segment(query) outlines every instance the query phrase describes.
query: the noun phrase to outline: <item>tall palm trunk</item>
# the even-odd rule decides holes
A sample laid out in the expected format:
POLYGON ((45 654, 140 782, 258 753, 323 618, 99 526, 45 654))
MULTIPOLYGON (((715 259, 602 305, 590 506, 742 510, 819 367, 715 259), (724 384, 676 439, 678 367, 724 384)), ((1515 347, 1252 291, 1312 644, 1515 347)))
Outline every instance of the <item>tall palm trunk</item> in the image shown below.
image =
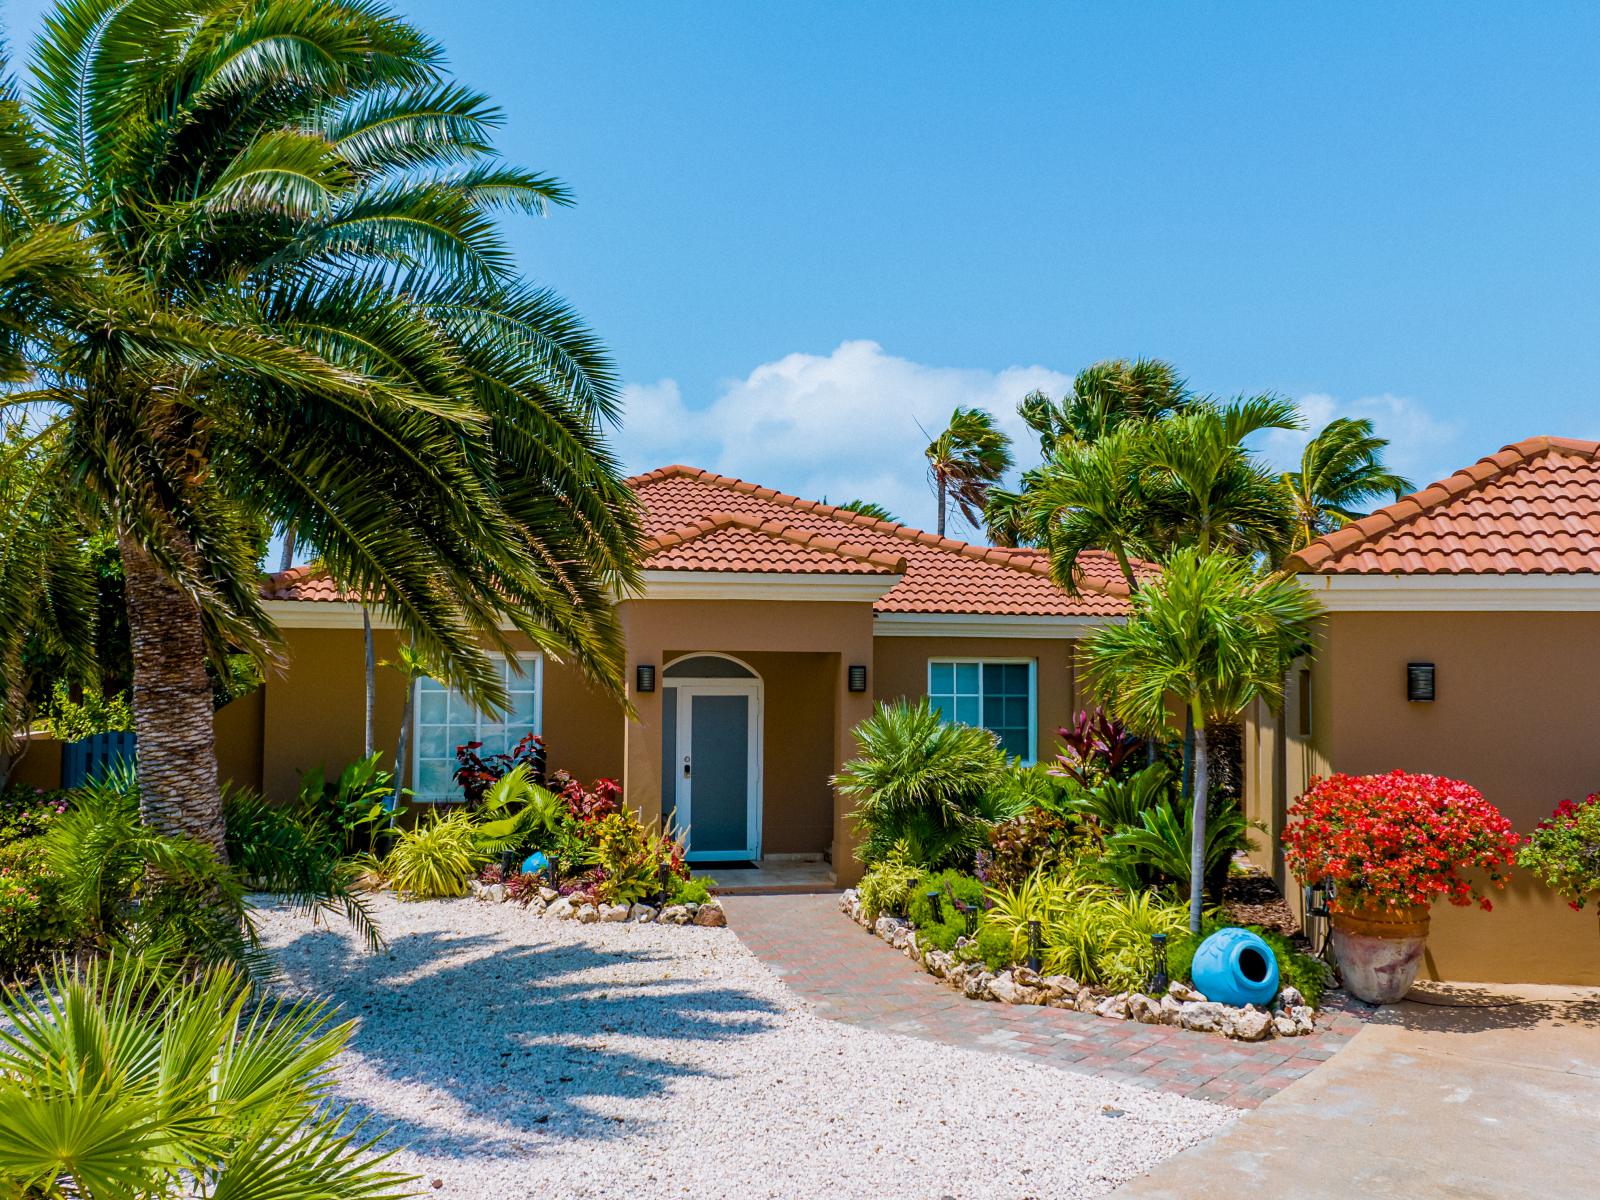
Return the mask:
POLYGON ((284 538, 279 568, 280 572, 287 571, 293 567, 296 547, 296 530, 292 524, 285 528, 284 538))
POLYGON ((365 700, 364 757, 370 758, 374 751, 375 669, 376 670, 373 635, 369 611, 364 605, 362 610, 364 637, 365 665, 365 700))
POLYGON ((214 735, 212 688, 205 669, 206 652, 200 611, 187 594, 168 579, 134 537, 122 531, 117 538, 125 576, 126 603, 133 663, 133 701, 141 820, 160 834, 183 834, 213 847, 220 858, 226 859, 214 735))
POLYGON ((938 482, 937 497, 937 532, 939 536, 944 537, 946 529, 947 501, 947 487, 943 480, 938 482))
POLYGON ((1191 706, 1195 741, 1190 895, 1190 930, 1196 934, 1200 933, 1205 870, 1209 780, 1207 733, 1203 716, 1191 706))

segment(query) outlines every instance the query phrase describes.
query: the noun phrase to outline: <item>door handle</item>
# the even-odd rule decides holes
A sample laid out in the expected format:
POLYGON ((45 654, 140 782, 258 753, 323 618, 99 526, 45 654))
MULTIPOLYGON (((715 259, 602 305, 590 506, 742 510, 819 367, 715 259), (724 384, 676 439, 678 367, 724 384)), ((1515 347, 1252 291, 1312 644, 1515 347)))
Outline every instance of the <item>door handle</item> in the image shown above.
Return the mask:
POLYGON ((683 760, 683 778, 691 778, 691 766, 689 756, 685 756, 683 760))

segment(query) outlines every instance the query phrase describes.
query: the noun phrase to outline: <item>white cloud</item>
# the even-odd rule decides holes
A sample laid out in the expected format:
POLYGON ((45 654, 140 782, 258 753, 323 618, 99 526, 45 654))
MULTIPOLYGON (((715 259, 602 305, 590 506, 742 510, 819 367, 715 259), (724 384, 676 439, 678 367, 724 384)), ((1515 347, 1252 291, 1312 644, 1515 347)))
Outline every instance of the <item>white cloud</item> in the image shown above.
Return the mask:
POLYGON ((1386 393, 1344 401, 1325 393, 1312 393, 1297 398, 1307 427, 1299 431, 1274 431, 1263 436, 1260 447, 1263 456, 1280 470, 1298 469, 1301 453, 1308 439, 1336 417, 1368 418, 1373 421, 1376 434, 1391 442, 1385 453, 1385 461, 1391 469, 1410 478, 1419 488, 1443 476, 1460 466, 1459 455, 1455 448, 1459 431, 1454 425, 1438 420, 1415 399, 1386 393))
POLYGON ((932 528, 935 508, 926 482, 924 448, 958 404, 988 409, 1015 440, 1017 457, 1027 466, 1036 458, 1034 440, 1015 410, 1022 397, 1037 387, 1059 396, 1070 386, 1070 376, 1039 366, 1015 366, 998 371, 930 366, 887 354, 876 341, 846 341, 828 355, 795 353, 759 366, 743 379, 730 381, 709 405, 692 407, 671 379, 624 388, 624 425, 619 445, 630 470, 644 470, 679 461, 731 474, 809 498, 826 498, 837 503, 857 498, 872 499, 913 525, 932 528))

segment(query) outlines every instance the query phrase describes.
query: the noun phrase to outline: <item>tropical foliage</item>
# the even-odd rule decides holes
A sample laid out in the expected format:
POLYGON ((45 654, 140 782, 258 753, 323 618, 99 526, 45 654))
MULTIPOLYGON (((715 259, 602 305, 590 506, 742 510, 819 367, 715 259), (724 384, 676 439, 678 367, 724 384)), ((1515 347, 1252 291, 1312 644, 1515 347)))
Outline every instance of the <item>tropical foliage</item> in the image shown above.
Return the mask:
POLYGON ((968 862, 984 842, 987 822, 1014 814, 997 787, 1007 764, 996 737, 987 730, 943 721, 939 711, 923 700, 882 705, 854 731, 861 754, 847 764, 833 781, 842 795, 857 802, 853 815, 861 841, 857 855, 867 865, 882 861, 900 844, 911 859, 929 868, 968 862))
POLYGON ((1293 498, 1295 516, 1294 549, 1298 548, 1360 516, 1365 507, 1384 498, 1395 499, 1414 489, 1411 481, 1387 469, 1382 458, 1389 441, 1377 436, 1371 419, 1336 418, 1306 443, 1299 470, 1282 475, 1282 483, 1293 498))
POLYGON ((1192 930, 1199 928, 1207 853, 1206 819, 1209 802, 1207 723, 1235 718, 1254 700, 1279 701, 1288 664, 1309 647, 1320 606, 1291 579, 1261 574, 1226 550, 1208 552, 1186 548, 1170 557, 1159 579, 1136 594, 1127 623, 1100 629, 1087 640, 1083 653, 1088 689, 1115 717, 1154 736, 1168 726, 1174 696, 1193 725, 1196 747, 1190 878, 1192 930))
POLYGON ((259 1003, 244 979, 228 966, 215 967, 196 976, 158 972, 136 959, 118 957, 70 969, 59 967, 37 987, 0 992, 0 1186, 6 1194, 40 1200, 108 1200, 185 1195, 386 1200, 414 1193, 411 1180, 387 1168, 376 1138, 352 1127, 332 1101, 332 1063, 351 1037, 354 1022, 335 1023, 331 1008, 317 1001, 259 1003))
POLYGON ((562 301, 517 277, 495 214, 570 203, 557 180, 503 163, 491 149, 498 111, 445 73, 441 46, 379 4, 349 0, 268 0, 243 6, 214 0, 62 0, 35 51, 32 88, 0 82, 0 300, 8 314, 0 354, 11 407, 27 410, 51 485, 7 502, 25 514, 29 536, 8 541, 0 579, 0 704, 17 701, 21 639, 47 632, 59 646, 92 645, 81 619, 93 606, 86 573, 50 541, 111 533, 125 573, 144 817, 161 834, 182 834, 224 850, 211 730, 211 688, 203 666, 237 649, 267 663, 280 641, 257 596, 258 564, 271 526, 294 528, 301 548, 398 625, 444 679, 484 705, 505 699, 486 654, 518 635, 563 654, 620 696, 620 636, 610 597, 635 579, 637 521, 602 431, 616 413, 616 376, 601 346, 562 301), (49 610, 31 598, 46 581, 49 610))
POLYGON ((1009 439, 987 411, 957 406, 947 427, 926 448, 929 477, 936 494, 939 535, 944 536, 947 525, 947 507, 952 501, 967 521, 975 526, 980 524, 989 491, 1002 479, 1012 464, 1009 439))

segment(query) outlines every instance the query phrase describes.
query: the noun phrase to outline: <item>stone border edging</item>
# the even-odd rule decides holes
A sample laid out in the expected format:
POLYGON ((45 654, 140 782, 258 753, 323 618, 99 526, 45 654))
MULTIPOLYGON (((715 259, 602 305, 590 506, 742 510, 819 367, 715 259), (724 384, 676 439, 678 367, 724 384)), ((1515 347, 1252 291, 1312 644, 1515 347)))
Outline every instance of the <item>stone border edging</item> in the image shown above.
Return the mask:
POLYGON ((1175 1026, 1191 1031, 1215 1033, 1240 1041, 1309 1035, 1315 1030, 1314 1011, 1295 988, 1286 985, 1280 994, 1279 1012, 1275 1013, 1249 1005, 1240 1008, 1213 1002, 1187 984, 1175 980, 1160 999, 1136 991, 1111 994, 1062 975, 1042 975, 1024 966, 993 974, 979 962, 961 962, 953 953, 918 947, 916 929, 905 919, 882 915, 869 922, 855 888, 841 895, 841 909, 849 918, 917 963, 923 970, 972 999, 1063 1008, 1105 1018, 1175 1026))
MULTIPOLYGON (((714 898, 704 904, 655 906, 643 903, 628 905, 577 903, 552 888, 541 886, 536 895, 520 906, 531 915, 542 918, 571 919, 584 924, 600 922, 615 923, 690 925, 717 928, 726 927, 726 918, 719 901, 714 898)), ((520 903, 507 895, 505 884, 485 884, 476 879, 469 882, 469 896, 481 902, 494 903, 520 903)))

